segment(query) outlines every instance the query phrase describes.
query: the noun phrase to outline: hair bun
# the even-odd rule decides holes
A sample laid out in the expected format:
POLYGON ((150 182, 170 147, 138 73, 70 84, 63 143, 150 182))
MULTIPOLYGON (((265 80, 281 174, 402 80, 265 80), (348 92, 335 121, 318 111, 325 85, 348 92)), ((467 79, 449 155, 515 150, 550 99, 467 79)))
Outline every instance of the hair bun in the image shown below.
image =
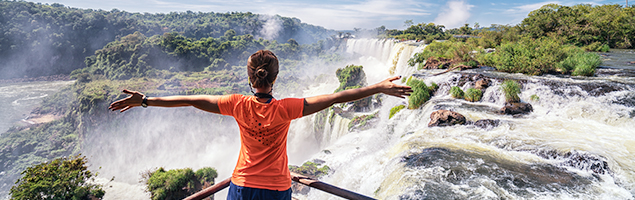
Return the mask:
POLYGON ((255 75, 259 78, 263 79, 267 77, 268 73, 267 70, 263 69, 265 68, 260 68, 256 71, 255 75))

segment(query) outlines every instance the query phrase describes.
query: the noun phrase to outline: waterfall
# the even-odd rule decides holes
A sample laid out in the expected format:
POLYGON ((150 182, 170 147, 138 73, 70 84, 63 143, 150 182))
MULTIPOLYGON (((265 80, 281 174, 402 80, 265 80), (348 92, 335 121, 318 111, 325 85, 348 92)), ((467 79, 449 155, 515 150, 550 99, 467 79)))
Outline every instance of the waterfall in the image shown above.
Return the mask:
MULTIPOLYGON (((335 128, 328 130, 320 137, 321 147, 331 153, 317 151, 307 160, 318 159, 323 161, 333 170, 320 180, 363 194, 381 199, 464 199, 473 198, 496 199, 633 199, 635 194, 635 114, 635 85, 631 77, 599 76, 589 78, 544 76, 530 76, 483 70, 469 70, 461 72, 454 72, 433 76, 442 70, 418 70, 413 66, 408 66, 407 61, 414 53, 422 51, 425 45, 382 40, 348 40, 346 52, 360 55, 358 63, 362 64, 366 73, 375 79, 373 83, 392 74, 407 76, 414 75, 427 83, 436 82, 440 87, 434 96, 419 109, 404 109, 388 120, 389 110, 396 105, 407 104, 406 100, 390 97, 383 98, 382 106, 377 109, 380 120, 369 130, 345 130, 335 128), (522 83, 521 101, 532 103, 534 112, 520 116, 503 115, 497 112, 506 102, 499 86, 505 79, 514 79, 522 83), (440 109, 451 110, 463 114, 468 121, 487 119, 500 120, 500 125, 484 129, 471 125, 459 125, 447 127, 428 127, 431 113, 440 109), (491 80, 490 86, 485 90, 481 101, 473 102, 451 98, 448 92, 451 86, 458 86, 465 90, 471 87, 478 75, 491 80), (539 100, 532 100, 531 95, 538 96, 539 100)), ((311 190, 307 196, 296 196, 301 199, 338 199, 333 196, 317 190, 311 190)), ((336 120, 327 126, 346 127, 348 120, 336 120)))

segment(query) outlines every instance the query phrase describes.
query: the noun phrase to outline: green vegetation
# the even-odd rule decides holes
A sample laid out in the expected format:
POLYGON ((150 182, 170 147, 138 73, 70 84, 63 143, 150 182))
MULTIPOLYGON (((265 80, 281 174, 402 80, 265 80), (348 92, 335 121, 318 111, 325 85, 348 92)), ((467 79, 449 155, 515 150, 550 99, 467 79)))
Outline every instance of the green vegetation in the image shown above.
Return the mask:
MULTIPOLYGON (((475 29, 471 29, 468 25, 455 29, 447 30, 442 34, 470 35, 476 37, 449 38, 445 45, 431 44, 426 49, 440 49, 439 53, 433 53, 434 50, 417 54, 409 63, 411 67, 428 59, 437 61, 441 58, 461 61, 465 65, 472 66, 476 64, 465 58, 471 58, 481 64, 494 67, 500 71, 512 73, 522 73, 532 75, 538 75, 549 73, 570 74, 576 76, 592 76, 597 66, 602 62, 595 53, 585 53, 585 51, 607 52, 611 48, 634 48, 633 41, 635 41, 635 17, 635 9, 618 5, 597 5, 583 4, 572 6, 563 6, 555 4, 548 4, 537 10, 532 11, 519 25, 513 26, 494 25, 480 29, 475 25, 475 29), (477 54, 472 55, 458 48, 460 51, 451 50, 450 45, 455 42, 465 46, 464 49, 477 50, 477 54), (495 52, 491 54, 484 54, 479 49, 496 48, 495 52)), ((385 32, 395 37, 403 32, 389 30, 385 32)))
POLYGON ((376 112, 370 115, 364 115, 356 116, 352 119, 351 120, 348 125, 348 129, 350 130, 355 127, 362 130, 368 127, 369 124, 368 123, 369 121, 378 117, 378 112, 376 112))
POLYGON ((430 98, 433 94, 434 90, 433 90, 429 87, 421 80, 414 78, 410 77, 407 81, 407 85, 411 87, 413 91, 409 97, 408 100, 409 100, 408 109, 416 109, 418 108, 430 99, 430 98))
POLYGON ((464 98, 464 94, 463 90, 460 87, 454 86, 452 87, 451 88, 449 92, 450 92, 450 93, 453 98, 462 99, 464 98))
POLYGON ((327 174, 330 170, 330 168, 326 165, 319 167, 319 166, 323 164, 319 164, 315 162, 308 161, 304 163, 303 162, 302 166, 297 166, 289 165, 289 170, 292 172, 298 173, 303 175, 312 176, 316 178, 318 178, 327 174))
POLYGON ((86 164, 85 157, 79 156, 73 156, 55 159, 54 160, 29 167, 22 173, 23 177, 16 181, 16 185, 12 187, 10 191, 11 195, 11 199, 20 200, 45 199, 83 199, 102 198, 105 193, 101 188, 101 186, 87 183, 93 179, 93 173, 88 170, 86 164))
POLYGON ((558 41, 550 38, 530 39, 526 38, 514 43, 507 43, 500 46, 495 53, 485 55, 480 57, 480 62, 494 66, 500 71, 512 73, 521 73, 533 75, 540 75, 546 73, 556 73, 592 76, 596 68, 601 63, 601 59, 597 54, 584 52, 581 48, 569 45, 563 45, 558 41))
POLYGON ((169 33, 147 37, 139 32, 127 35, 116 41, 109 43, 101 49, 95 51, 95 55, 87 57, 85 61, 87 68, 73 71, 73 75, 81 73, 88 73, 102 75, 110 79, 128 79, 134 77, 160 77, 168 70, 173 72, 178 71, 191 71, 195 72, 207 71, 231 70, 236 66, 246 66, 247 58, 254 52, 261 49, 269 49, 276 53, 281 62, 285 63, 280 71, 294 71, 295 65, 299 65, 298 60, 308 56, 317 56, 322 53, 321 48, 317 45, 299 45, 294 40, 281 44, 274 41, 262 40, 255 40, 251 35, 235 36, 235 32, 230 29, 225 36, 218 38, 203 38, 199 39, 187 38, 177 33, 169 33), (314 53, 309 55, 304 52, 314 53))
POLYGON ((469 88, 465 93, 465 100, 472 102, 480 101, 482 97, 482 91, 478 89, 473 88, 469 88))
POLYGON ((427 44, 435 40, 440 40, 447 39, 450 37, 442 30, 446 27, 443 25, 436 25, 433 23, 421 23, 416 25, 412 25, 403 31, 392 31, 388 33, 388 35, 400 40, 424 40, 427 44))
MULTIPOLYGON (((471 65, 478 65, 472 55, 472 51, 479 50, 475 47, 463 42, 459 42, 447 41, 441 42, 435 41, 430 44, 420 53, 416 53, 408 62, 410 66, 414 66, 415 64, 420 63, 419 68, 420 70, 424 66, 420 64, 426 60, 431 59, 437 60, 441 58, 449 60, 455 63, 467 63, 471 65)), ((451 67, 450 65, 445 67, 451 67)))
POLYGON ((149 172, 143 175, 146 180, 147 188, 150 193, 153 200, 173 200, 182 199, 195 193, 201 190, 205 184, 206 185, 210 186, 214 184, 214 179, 217 178, 217 173, 215 169, 208 167, 197 170, 195 173, 191 168, 179 169, 174 169, 166 171, 164 168, 160 168, 153 172, 149 172))
POLYGON ((389 118, 390 119, 398 112, 406 107, 404 106, 406 105, 399 105, 397 106, 396 106, 390 109, 389 118))
POLYGON ((334 91, 337 92, 349 89, 353 89, 365 86, 366 84, 366 76, 363 70, 363 66, 349 65, 344 68, 340 68, 336 70, 336 76, 337 76, 340 83, 340 86, 334 91))
POLYGON ((507 80, 502 83, 500 88, 503 92, 505 96, 506 101, 511 103, 514 102, 520 102, 520 99, 519 94, 521 93, 521 89, 519 84, 515 81, 511 80, 507 80))
MULTIPOLYGON (((366 80, 366 76, 362 66, 349 65, 344 68, 340 68, 336 70, 336 75, 341 85, 333 92, 338 92, 340 91, 359 88, 363 87, 367 85, 366 80)), ((355 111, 360 111, 367 107, 371 105, 372 97, 368 97, 352 102, 352 109, 355 111)))
POLYGON ((3 12, 0 21, 0 26, 4 36, 0 38, 0 62, 1 78, 23 77, 24 75, 35 76, 62 74, 67 74, 76 69, 84 68, 84 59, 111 41, 137 32, 148 37, 176 32, 184 37, 199 40, 203 38, 220 38, 228 36, 227 32, 232 30, 236 36, 250 35, 253 40, 259 40, 260 34, 268 20, 279 21, 282 29, 276 38, 264 38, 284 43, 293 38, 299 44, 310 44, 327 38, 336 32, 324 28, 303 23, 299 19, 277 16, 268 16, 249 13, 233 12, 229 13, 178 12, 152 14, 146 13, 130 13, 114 9, 109 11, 99 10, 70 8, 58 3, 45 4, 22 1, 2 1, 0 3, 0 8, 3 12))
POLYGON ((530 100, 535 101, 539 101, 540 100, 539 96, 538 96, 535 94, 534 94, 530 96, 530 100))

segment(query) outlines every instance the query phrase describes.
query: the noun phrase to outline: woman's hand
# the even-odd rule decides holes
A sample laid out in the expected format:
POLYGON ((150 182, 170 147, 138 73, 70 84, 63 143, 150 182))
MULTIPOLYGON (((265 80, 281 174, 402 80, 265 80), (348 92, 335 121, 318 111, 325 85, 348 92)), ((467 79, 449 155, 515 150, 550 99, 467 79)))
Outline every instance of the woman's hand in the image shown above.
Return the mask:
POLYGON ((393 96, 401 98, 405 98, 405 96, 409 96, 413 91, 410 86, 398 85, 392 82, 401 78, 401 76, 396 76, 387 79, 375 85, 380 91, 382 93, 393 96))
POLYGON ((401 76, 394 76, 396 77, 389 78, 379 83, 369 86, 361 88, 346 90, 331 94, 321 95, 318 96, 305 98, 303 113, 303 116, 309 115, 324 109, 336 103, 341 103, 353 101, 361 99, 378 93, 382 93, 393 96, 401 98, 405 98, 405 96, 409 96, 412 91, 411 87, 407 86, 398 85, 392 82, 401 78, 401 76))
POLYGON ((131 95, 123 99, 116 101, 111 104, 110 103, 109 109, 113 111, 119 110, 121 109, 120 113, 121 112, 123 112, 137 106, 141 106, 143 99, 145 95, 139 92, 135 91, 130 91, 124 88, 123 92, 131 95))

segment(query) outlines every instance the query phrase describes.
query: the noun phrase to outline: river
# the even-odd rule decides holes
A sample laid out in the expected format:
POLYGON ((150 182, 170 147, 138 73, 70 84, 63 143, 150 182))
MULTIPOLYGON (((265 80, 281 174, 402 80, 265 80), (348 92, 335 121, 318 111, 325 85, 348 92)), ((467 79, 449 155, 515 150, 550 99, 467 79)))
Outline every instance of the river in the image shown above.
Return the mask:
MULTIPOLYGON (((635 84, 632 74, 635 68, 625 62, 635 60, 632 50, 616 50, 603 56, 604 62, 596 76, 588 78, 550 75, 532 76, 495 72, 487 68, 448 73, 436 76, 432 75, 443 70, 417 70, 404 64, 404 54, 408 57, 424 48, 422 44, 395 43, 389 40, 350 40, 346 52, 361 54, 356 64, 362 64, 372 83, 389 74, 408 76, 413 75, 424 80, 429 85, 432 81, 441 86, 431 100, 419 109, 401 111, 388 120, 389 109, 397 105, 406 104, 405 100, 394 98, 386 98, 378 110, 380 119, 371 129, 351 132, 337 128, 326 130, 317 142, 323 145, 318 148, 330 150, 317 153, 307 160, 320 159, 333 170, 321 180, 379 199, 633 199, 635 192, 635 84), (522 83, 521 101, 533 104, 534 112, 521 116, 500 115, 496 112, 504 105, 505 99, 499 87, 503 79, 513 79, 522 83), (462 114, 470 121, 485 119, 500 120, 500 125, 483 129, 472 125, 458 125, 447 127, 428 127, 431 113, 440 109, 451 110, 462 114), (448 92, 451 86, 458 86, 465 90, 474 83, 470 78, 481 74, 492 82, 479 102, 470 102, 451 98, 448 92), (537 95, 540 100, 530 100, 531 95, 537 95)), ((314 199, 337 199, 331 195, 313 189, 308 195, 299 198, 314 199)), ((336 118, 332 127, 345 126, 349 120, 336 118)))
POLYGON ((24 82, 0 84, 0 110, 0 133, 4 133, 11 127, 15 125, 22 125, 29 122, 24 122, 29 116, 30 112, 41 103, 43 98, 53 94, 62 88, 74 82, 75 81, 38 81, 36 82, 24 82))

